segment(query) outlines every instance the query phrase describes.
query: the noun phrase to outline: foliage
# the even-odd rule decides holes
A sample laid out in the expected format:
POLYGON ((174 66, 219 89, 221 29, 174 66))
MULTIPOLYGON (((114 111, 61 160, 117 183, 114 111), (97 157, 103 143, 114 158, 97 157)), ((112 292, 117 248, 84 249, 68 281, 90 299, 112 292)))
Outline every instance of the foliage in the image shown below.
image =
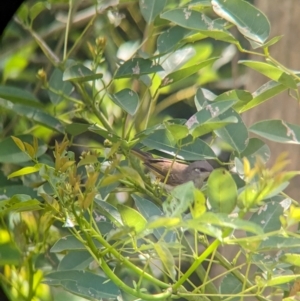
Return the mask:
POLYGON ((284 154, 270 167, 265 167, 271 153, 268 147, 260 138, 250 138, 250 132, 275 142, 300 144, 300 127, 281 120, 264 120, 247 127, 241 117, 242 113, 287 90, 298 100, 299 76, 276 61, 269 52, 269 47, 277 42, 281 37, 269 39, 270 25, 266 16, 254 6, 243 0, 188 0, 92 1, 47 1, 24 3, 2 41, 1 65, 2 81, 0 88, 1 124, 0 159, 1 165, 0 238, 1 285, 11 300, 50 300, 49 286, 57 301, 57 287, 90 300, 110 299, 129 300, 167 300, 173 298, 184 300, 241 300, 249 295, 258 300, 271 300, 275 294, 285 297, 296 294, 298 274, 300 240, 297 232, 291 232, 290 227, 298 224, 300 217, 298 204, 282 192, 299 171, 284 172, 288 160, 284 154), (185 183, 168 192, 156 181, 150 180, 130 151, 133 147, 142 148, 163 156, 185 161, 209 160, 217 166, 202 189, 196 189, 192 182, 185 183), (254 93, 233 87, 220 91, 217 84, 231 80, 229 63, 238 50, 246 58, 247 53, 259 56, 266 61, 239 60, 240 73, 248 66, 270 79, 254 93), (224 150, 231 152, 229 162, 221 161, 217 154, 224 150), (235 244, 234 254, 222 253, 219 247, 226 249, 235 244))

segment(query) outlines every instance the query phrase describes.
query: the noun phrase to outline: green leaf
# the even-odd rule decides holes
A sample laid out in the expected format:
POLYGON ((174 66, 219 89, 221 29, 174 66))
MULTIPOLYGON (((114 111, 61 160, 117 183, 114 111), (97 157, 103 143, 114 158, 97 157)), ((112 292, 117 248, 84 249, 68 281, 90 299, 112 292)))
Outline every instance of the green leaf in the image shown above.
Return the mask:
POLYGON ((134 183, 138 186, 145 188, 145 185, 143 180, 138 172, 134 169, 128 166, 123 166, 125 167, 120 167, 120 171, 129 181, 134 183))
POLYGON ((1 86, 0 84, 0 98, 2 98, 16 104, 22 104, 34 107, 38 107, 40 108, 43 106, 35 96, 26 90, 17 88, 16 87, 6 86, 1 86))
POLYGON ((287 143, 298 144, 300 143, 300 126, 298 125, 288 123, 282 120, 265 120, 256 123, 249 128, 249 131, 272 141, 283 143, 287 143))
POLYGON ((162 80, 161 87, 164 87, 168 85, 172 84, 189 76, 197 72, 201 69, 211 64, 217 60, 219 58, 211 58, 209 59, 204 61, 196 64, 192 66, 178 70, 174 72, 170 73, 162 80))
POLYGON ((229 90, 231 91, 226 91, 226 92, 219 95, 215 98, 215 101, 234 100, 236 100, 235 104, 233 106, 233 110, 234 108, 237 112, 238 111, 248 103, 252 101, 253 97, 251 93, 245 90, 229 90))
POLYGON ((25 167, 15 172, 14 172, 9 175, 8 174, 8 179, 15 177, 17 177, 33 173, 38 172, 40 170, 41 164, 37 164, 33 166, 25 167))
POLYGON ((60 271, 48 273, 45 277, 43 281, 45 284, 58 286, 57 285, 61 286, 72 293, 89 299, 93 299, 100 300, 103 298, 112 299, 116 299, 120 293, 119 289, 112 281, 108 281, 108 279, 103 277, 87 271, 77 270, 72 270, 68 271, 60 271))
POLYGON ((220 285, 220 290, 221 294, 226 295, 231 295, 231 301, 240 301, 241 298, 239 297, 232 297, 237 294, 243 295, 242 294, 242 288, 243 290, 242 283, 231 273, 226 273, 226 274, 222 280, 221 284, 220 285))
POLYGON ((117 71, 115 77, 116 79, 121 78, 125 78, 129 77, 130 78, 133 76, 139 76, 143 74, 150 74, 155 73, 161 71, 163 71, 163 69, 160 65, 156 64, 152 60, 148 59, 138 58, 133 58, 128 61, 124 62, 117 71))
POLYGON ((264 161, 262 162, 267 162, 270 157, 270 149, 267 144, 266 144, 261 140, 257 138, 250 138, 247 146, 244 151, 239 154, 240 159, 241 158, 246 157, 249 161, 251 166, 253 166, 256 161, 257 157, 259 157, 264 161))
POLYGON ((8 213, 15 212, 29 211, 38 210, 42 208, 40 205, 41 205, 40 201, 31 198, 31 196, 22 194, 15 194, 11 199, 5 200, 0 200, 0 213, 2 216, 8 213))
POLYGON ((199 139, 193 139, 189 136, 181 140, 182 147, 177 146, 176 142, 168 130, 162 129, 163 130, 158 130, 141 141, 142 144, 152 149, 155 149, 162 152, 173 155, 173 156, 177 155, 177 158, 193 161, 198 160, 203 160, 207 158, 215 158, 215 155, 212 149, 203 141, 199 139))
MULTIPOLYGON (((27 162, 32 159, 25 153, 20 150, 20 149, 15 143, 11 137, 6 138, 0 142, 0 162, 10 163, 14 163, 16 164, 24 162, 27 162)), ((36 156, 39 157, 44 154, 47 150, 47 146, 42 140, 38 139, 38 150, 36 156)), ((17 136, 21 141, 26 142, 32 144, 33 140, 33 136, 29 135, 21 135, 17 136)))
MULTIPOLYGON (((50 252, 55 253, 59 253, 70 250, 86 250, 86 248, 83 243, 78 240, 77 238, 72 235, 68 235, 61 238, 54 244, 50 250, 50 252)), ((97 248, 101 248, 103 246, 95 239, 92 240, 97 248)))
POLYGON ((189 180, 189 182, 176 186, 170 193, 170 195, 167 200, 163 204, 164 211, 167 215, 168 216, 174 217, 179 216, 186 211, 193 202, 194 200, 194 190, 196 189, 193 182, 189 180))
POLYGON ((167 0, 139 0, 139 4, 141 13, 148 24, 154 21, 154 20, 160 13, 164 8, 166 1, 167 0))
POLYGON ((117 208, 119 211, 124 224, 125 225, 129 227, 134 228, 135 232, 138 233, 139 233, 146 229, 145 228, 147 223, 146 219, 137 211, 134 209, 124 205, 119 204, 118 203, 117 208))
MULTIPOLYGON (((8 243, 1 243, 0 246, 0 266, 2 267, 5 265, 19 265, 21 261, 21 254, 19 250, 12 244, 8 243)), ((1 205, 1 200, 0 203, 1 205)))
POLYGON ((179 26, 175 26, 171 28, 160 34, 157 40, 157 47, 158 51, 160 54, 168 52, 174 49, 178 43, 182 41, 183 38, 189 35, 192 31, 188 29, 179 26))
POLYGON ((166 123, 165 125, 167 130, 170 132, 173 137, 175 141, 178 141, 186 137, 189 133, 189 131, 186 125, 176 124, 172 124, 166 123))
POLYGON ((64 71, 62 80, 65 81, 83 82, 95 80, 103 77, 103 74, 96 74, 94 73, 89 69, 83 65, 81 64, 77 64, 71 66, 64 71))
POLYGON ((279 262, 283 262, 289 264, 293 266, 300 267, 300 254, 296 254, 286 253, 284 255, 280 256, 279 260, 281 261, 279 262))
POLYGON ((288 89, 286 86, 275 81, 269 81, 263 85, 257 90, 253 93, 253 99, 248 103, 243 106, 237 110, 241 113, 242 113, 254 107, 255 107, 271 98, 288 89))
POLYGON ((31 199, 36 199, 38 198, 36 190, 32 189, 34 188, 23 186, 25 185, 3 185, 0 189, 0 194, 6 197, 8 198, 6 199, 12 198, 14 195, 19 194, 17 195, 24 194, 29 195, 31 199))
POLYGON ((237 44, 238 42, 220 23, 215 20, 212 20, 204 14, 197 11, 191 10, 187 8, 178 8, 166 12, 160 15, 161 19, 166 19, 182 27, 190 29, 196 30, 206 36, 231 43, 237 44))
POLYGON ((35 3, 31 8, 30 6, 29 12, 29 16, 31 20, 31 22, 34 21, 34 20, 43 10, 47 8, 47 4, 44 2, 39 2, 35 3))
POLYGON ((69 270, 82 270, 88 268, 89 264, 94 261, 94 259, 88 251, 84 250, 73 250, 64 256, 62 260, 61 260, 57 269, 58 271, 69 270))
POLYGON ((255 61, 251 61, 249 60, 245 61, 241 60, 243 61, 239 61, 239 63, 249 67, 268 77, 273 80, 278 82, 289 88, 293 89, 297 89, 297 85, 295 79, 291 75, 286 73, 280 69, 280 68, 270 64, 262 62, 255 61))
MULTIPOLYGON (((274 250, 278 251, 279 250, 283 250, 292 251, 293 248, 296 248, 296 250, 299 250, 300 240, 298 237, 292 237, 272 236, 268 236, 268 239, 261 240, 263 239, 259 238, 258 238, 261 242, 257 250, 258 252, 274 250)), ((247 237, 248 241, 252 237, 247 237)))
POLYGON ((270 32, 270 24, 266 16, 259 10, 248 2, 240 0, 212 0, 212 7, 215 13, 224 19, 236 25, 239 31, 247 38, 260 44, 262 44, 266 41, 269 36, 270 32))
POLYGON ((242 230, 260 235, 264 234, 264 233, 261 227, 252 222, 229 216, 227 214, 221 213, 206 212, 194 221, 197 223, 209 224, 213 225, 218 226, 222 228, 226 228, 237 229, 242 230))
POLYGON ((226 101, 214 102, 212 103, 207 105, 197 112, 196 114, 192 115, 186 123, 191 133, 193 133, 193 130, 209 121, 220 121, 215 117, 217 117, 228 110, 236 102, 233 100, 224 100, 226 101))
POLYGON ((71 136, 76 136, 88 131, 88 130, 91 125, 89 124, 73 123, 65 126, 66 133, 73 135, 71 136))
POLYGON ((52 74, 50 78, 49 83, 50 87, 57 91, 57 93, 51 92, 53 91, 48 91, 49 96, 52 103, 55 105, 59 104, 64 98, 63 94, 69 96, 73 90, 73 86, 71 83, 63 81, 63 73, 59 69, 55 69, 52 74))
POLYGON ((233 124, 230 124, 222 128, 215 131, 216 135, 229 144, 232 148, 238 152, 242 152, 246 147, 248 142, 248 131, 246 126, 241 118, 241 116, 232 109, 230 109, 225 112, 219 116, 219 120, 223 120, 229 117, 233 117, 237 118, 238 122, 233 124))
POLYGON ((95 199, 95 203, 99 206, 99 208, 102 214, 109 218, 109 220, 113 222, 117 227, 119 227, 123 225, 123 221, 119 212, 116 207, 102 200, 100 200, 96 195, 95 199))
POLYGON ((264 231, 264 233, 280 230, 281 228, 280 216, 283 214, 284 209, 281 203, 285 198, 281 196, 277 196, 265 201, 265 204, 261 206, 259 210, 257 212, 253 213, 249 220, 250 221, 260 226, 264 231))
MULTIPOLYGON (((163 215, 163 211, 153 203, 150 201, 137 195, 131 195, 134 200, 137 208, 145 218, 148 221, 154 218, 160 217, 163 215)), ((176 235, 174 232, 168 231, 166 234, 166 230, 164 228, 160 227, 161 228, 154 228, 153 233, 158 240, 163 239, 167 243, 175 241, 176 235)))
POLYGON ((117 142, 121 140, 122 139, 118 136, 109 132, 105 129, 100 127, 101 126, 95 125, 89 126, 89 130, 107 139, 112 142, 117 142))
POLYGON ((132 116, 136 114, 139 104, 139 98, 136 92, 130 89, 124 89, 114 94, 110 94, 109 96, 111 100, 125 111, 132 116))
POLYGON ((175 281, 176 273, 175 266, 175 262, 174 258, 172 254, 166 245, 162 243, 157 243, 153 244, 154 249, 160 259, 160 260, 167 272, 167 273, 172 280, 175 281))
POLYGON ((64 125, 58 119, 47 113, 39 109, 18 104, 14 104, 9 101, 1 100, 0 98, 0 106, 12 111, 17 114, 44 126, 57 132, 64 134, 64 125))
POLYGON ((195 129, 192 130, 191 135, 195 138, 200 137, 211 132, 222 128, 230 124, 237 123, 238 123, 238 119, 236 117, 232 116, 221 120, 213 121, 209 121, 203 124, 198 125, 195 129))
POLYGON ((228 213, 228 214, 232 212, 236 206, 237 202, 237 187, 235 182, 230 173, 221 167, 220 169, 215 169, 210 175, 207 182, 207 193, 209 201, 213 211, 223 213, 228 213))
POLYGON ((202 88, 198 88, 198 89, 195 95, 194 100, 194 101, 197 111, 199 111, 204 108, 203 107, 207 106, 208 102, 208 100, 205 96, 203 92, 203 90, 202 88))
POLYGON ((266 283, 267 286, 278 286, 285 283, 294 281, 299 278, 299 275, 295 274, 297 275, 288 275, 272 276, 272 279, 267 280, 266 283))

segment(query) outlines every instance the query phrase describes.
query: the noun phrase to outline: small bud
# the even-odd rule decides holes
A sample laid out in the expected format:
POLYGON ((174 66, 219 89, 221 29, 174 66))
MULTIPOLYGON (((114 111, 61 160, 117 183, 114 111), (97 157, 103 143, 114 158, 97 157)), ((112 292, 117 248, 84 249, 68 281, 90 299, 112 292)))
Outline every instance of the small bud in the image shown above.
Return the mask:
POLYGON ((37 74, 37 78, 39 79, 44 83, 48 82, 47 81, 47 75, 45 71, 43 70, 45 69, 42 69, 38 70, 37 74))
POLYGON ((98 49, 104 49, 106 45, 106 38, 104 37, 98 37, 95 42, 98 49))
POLYGON ((105 139, 104 143, 104 147, 108 148, 111 147, 112 147, 112 142, 110 140, 106 139, 105 139))

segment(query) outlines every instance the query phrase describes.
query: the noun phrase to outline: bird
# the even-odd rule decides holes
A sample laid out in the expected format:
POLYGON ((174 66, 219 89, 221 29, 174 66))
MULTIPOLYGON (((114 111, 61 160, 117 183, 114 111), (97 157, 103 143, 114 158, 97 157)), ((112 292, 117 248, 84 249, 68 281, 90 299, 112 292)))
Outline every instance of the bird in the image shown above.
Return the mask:
POLYGON ((193 181, 195 187, 199 189, 203 186, 204 182, 208 177, 213 170, 213 168, 206 160, 192 162, 188 165, 183 163, 180 163, 171 159, 161 158, 153 158, 151 154, 138 149, 132 149, 131 151, 134 155, 140 159, 150 172, 153 175, 161 181, 159 182, 165 183, 168 190, 172 189, 181 184, 191 181, 193 181))

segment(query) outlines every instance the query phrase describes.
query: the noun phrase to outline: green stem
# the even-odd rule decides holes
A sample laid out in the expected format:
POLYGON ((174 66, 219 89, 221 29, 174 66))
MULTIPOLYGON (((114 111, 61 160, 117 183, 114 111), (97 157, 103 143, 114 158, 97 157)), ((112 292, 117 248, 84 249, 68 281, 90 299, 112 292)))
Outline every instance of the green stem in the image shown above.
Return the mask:
POLYGON ((171 296, 172 292, 168 288, 165 292, 157 294, 152 295, 150 294, 146 294, 136 290, 126 285, 122 280, 118 278, 115 274, 109 267, 105 261, 106 260, 101 260, 99 263, 106 275, 121 289, 127 293, 139 298, 143 300, 165 300, 171 296))
POLYGON ((109 132, 114 133, 114 131, 112 127, 110 125, 108 121, 104 115, 97 109, 94 103, 95 102, 92 102, 87 94, 83 88, 78 84, 76 84, 76 86, 80 92, 82 96, 83 96, 85 101, 93 110, 93 112, 100 121, 102 124, 109 132))
POLYGON ((72 18, 73 2, 73 0, 69 0, 69 8, 67 21, 66 26, 65 35, 64 46, 63 57, 63 61, 65 61, 67 57, 67 52, 68 38, 70 27, 71 22, 72 18))
MULTIPOLYGON (((97 260, 99 260, 99 256, 103 255, 98 250, 91 239, 91 237, 93 237, 101 243, 106 250, 105 250, 107 253, 107 250, 120 262, 125 266, 126 266, 134 272, 145 279, 146 279, 162 288, 166 289, 170 287, 169 285, 152 276, 141 269, 124 257, 109 244, 103 237, 99 236, 95 230, 93 229, 89 229, 89 233, 86 234, 86 238, 88 242, 88 246, 92 253, 93 257, 97 260)), ((79 223, 83 226, 80 228, 83 229, 89 224, 86 220, 80 219, 79 223)), ((111 277, 112 281, 114 281, 113 277, 112 279, 111 277)), ((117 279, 116 279, 116 281, 121 281, 117 279)), ((110 272, 115 276, 114 273, 110 272)))
POLYGON ((179 288, 191 275, 199 266, 215 249, 217 249, 220 244, 220 241, 216 240, 209 246, 208 247, 201 255, 196 258, 194 262, 182 277, 172 286, 174 292, 175 291, 179 289, 179 288))

